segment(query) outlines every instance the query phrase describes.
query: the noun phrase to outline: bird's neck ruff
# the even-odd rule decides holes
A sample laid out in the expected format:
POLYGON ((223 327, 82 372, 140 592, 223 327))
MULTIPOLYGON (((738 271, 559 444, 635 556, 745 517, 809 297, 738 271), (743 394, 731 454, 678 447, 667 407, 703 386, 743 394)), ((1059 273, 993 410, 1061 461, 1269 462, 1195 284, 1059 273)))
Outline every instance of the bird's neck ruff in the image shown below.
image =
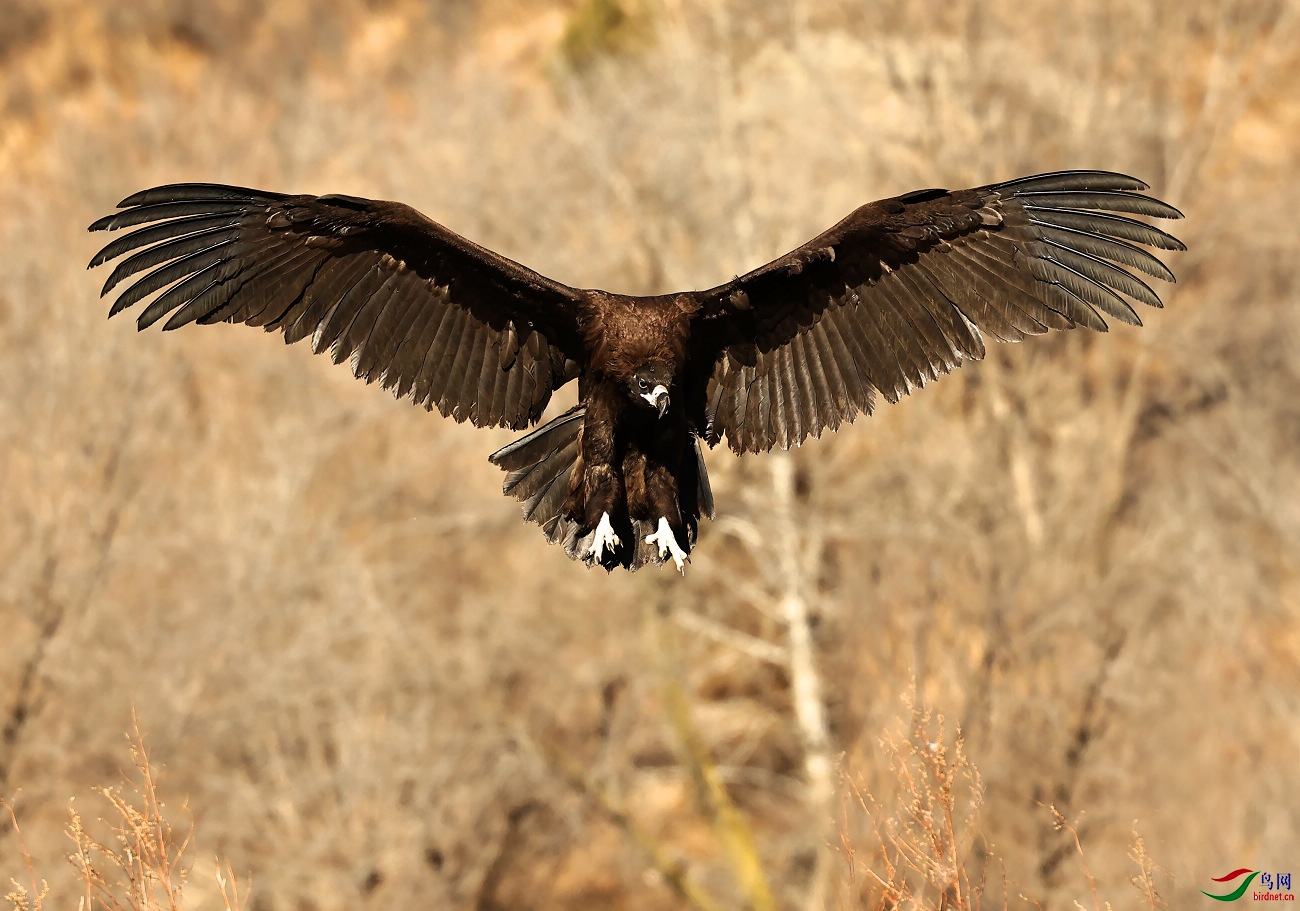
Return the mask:
POLYGON ((691 301, 683 301, 673 297, 638 298, 593 291, 588 302, 590 317, 584 328, 588 350, 592 353, 592 366, 610 378, 626 381, 639 369, 654 362, 671 365, 670 374, 676 374, 685 360, 690 328, 689 320, 682 317, 698 307, 691 301))

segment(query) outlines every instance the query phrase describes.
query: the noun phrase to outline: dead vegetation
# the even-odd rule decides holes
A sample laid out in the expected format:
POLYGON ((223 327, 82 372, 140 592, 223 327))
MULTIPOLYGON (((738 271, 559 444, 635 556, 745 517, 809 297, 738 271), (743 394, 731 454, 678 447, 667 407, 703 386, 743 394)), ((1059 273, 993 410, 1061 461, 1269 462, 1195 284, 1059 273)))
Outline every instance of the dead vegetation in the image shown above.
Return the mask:
MULTIPOLYGON (((1295 2, 828 4, 482 2, 478 4, 15 0, 0 11, 0 773, 53 905, 81 894, 62 836, 68 798, 119 778, 120 736, 136 704, 175 794, 192 807, 203 850, 254 874, 247 907, 675 908, 692 889, 726 908, 763 902, 753 857, 775 907, 1016 907, 1023 893, 1045 908, 1132 906, 1133 852, 1145 907, 1186 907, 1208 875, 1248 850, 1265 864, 1297 855, 1300 808, 1292 794, 1300 660, 1300 430, 1296 231, 1300 65, 1295 2), (597 575, 571 565, 520 522, 484 455, 509 438, 429 418, 310 356, 238 327, 136 337, 129 323, 104 323, 83 226, 138 187, 190 179, 403 199, 463 234, 569 283, 638 292, 711 285, 804 241, 864 200, 925 186, 971 185, 1060 166, 1134 172, 1187 213, 1178 287, 1142 330, 1068 335, 1012 347, 785 459, 709 457, 722 514, 683 582, 597 575), (962 742, 909 732, 882 749, 880 733, 911 722, 899 692, 959 725, 962 742), (913 800, 944 804, 931 742, 942 744, 953 831, 909 828, 913 800), (657 663, 646 612, 667 602, 674 657, 657 663), (878 800, 870 816, 843 781, 878 800), (979 768, 979 815, 964 771, 979 768)), ((20 841, 2 825, 0 870, 25 882, 20 841)))
MULTIPOLYGON (((80 880, 83 890, 78 906, 83 911, 177 911, 203 903, 184 899, 193 864, 185 855, 191 849, 192 823, 186 831, 176 832, 160 797, 158 770, 151 764, 142 733, 136 724, 128 737, 132 768, 123 784, 95 788, 109 815, 88 821, 70 804, 65 834, 72 846, 66 858, 80 880)), ((43 911, 51 891, 48 881, 37 877, 36 868, 11 805, 4 801, 26 873, 25 881, 10 879, 11 890, 4 896, 16 911, 43 911)), ((239 881, 228 865, 214 867, 212 886, 225 911, 241 911, 239 881)))

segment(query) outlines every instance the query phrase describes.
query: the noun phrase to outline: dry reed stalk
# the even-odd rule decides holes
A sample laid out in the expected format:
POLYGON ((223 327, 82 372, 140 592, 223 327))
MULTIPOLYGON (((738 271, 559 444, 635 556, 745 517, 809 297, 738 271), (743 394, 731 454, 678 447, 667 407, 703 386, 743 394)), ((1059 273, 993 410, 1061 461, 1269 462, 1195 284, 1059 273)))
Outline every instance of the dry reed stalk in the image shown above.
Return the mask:
MULTIPOLYGON (((867 868, 864 887, 875 893, 871 906, 879 911, 904 907, 942 911, 981 911, 986 896, 988 851, 981 862, 972 857, 984 792, 978 771, 967 756, 960 731, 949 746, 943 715, 920 708, 904 697, 913 718, 906 738, 888 734, 879 741, 897 791, 895 809, 887 813, 866 785, 842 775, 846 795, 851 794, 870 825, 880 850, 874 855, 879 868, 867 868), (979 877, 972 879, 971 864, 980 863, 979 877)), ((842 849, 849 867, 850 884, 856 882, 858 859, 846 823, 841 828, 842 849)), ((1009 902, 1004 873, 1002 908, 1009 902)), ((859 894, 856 899, 870 901, 872 896, 859 894)))
POLYGON ((49 893, 49 883, 44 880, 37 881, 32 859, 12 805, 8 800, 0 798, 0 806, 7 812, 12 829, 18 841, 19 852, 27 871, 27 883, 24 884, 10 877, 11 890, 3 897, 12 905, 14 911, 42 911, 45 899, 49 893))
MULTIPOLYGON (((177 831, 164 815, 165 806, 158 792, 159 777, 149 757, 135 714, 127 737, 135 776, 124 783, 130 793, 124 795, 123 786, 94 788, 110 805, 111 816, 97 820, 110 832, 103 840, 90 831, 83 816, 70 806, 66 833, 74 847, 68 859, 80 874, 84 890, 78 905, 80 911, 184 911, 183 892, 192 867, 184 857, 193 840, 193 820, 182 833, 177 831)), ((50 886, 42 879, 39 884, 12 804, 0 799, 0 806, 8 812, 28 874, 27 885, 11 880, 12 889, 5 897, 15 911, 42 911, 50 886)), ((225 911, 240 911, 242 905, 238 882, 230 865, 217 863, 216 883, 225 911)))

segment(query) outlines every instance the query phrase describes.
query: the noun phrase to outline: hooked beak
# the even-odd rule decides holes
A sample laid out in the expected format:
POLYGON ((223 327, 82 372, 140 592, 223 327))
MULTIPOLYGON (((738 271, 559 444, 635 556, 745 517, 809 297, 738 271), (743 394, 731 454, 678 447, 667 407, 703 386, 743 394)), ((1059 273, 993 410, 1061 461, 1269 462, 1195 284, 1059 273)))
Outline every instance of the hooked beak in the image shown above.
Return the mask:
POLYGON ((660 418, 664 416, 670 404, 668 389, 661 384, 655 386, 651 392, 641 396, 653 407, 657 410, 660 418))

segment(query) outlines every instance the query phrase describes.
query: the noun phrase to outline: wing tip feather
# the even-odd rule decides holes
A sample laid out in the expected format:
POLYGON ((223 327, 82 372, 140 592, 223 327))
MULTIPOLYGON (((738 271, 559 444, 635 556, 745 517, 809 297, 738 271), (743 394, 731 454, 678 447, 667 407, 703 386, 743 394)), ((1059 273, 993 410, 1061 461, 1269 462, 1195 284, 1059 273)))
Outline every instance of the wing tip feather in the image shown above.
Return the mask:
POLYGON ((145 205, 167 202, 199 201, 212 200, 267 201, 284 198, 285 194, 275 193, 237 186, 199 182, 183 182, 162 185, 136 192, 119 202, 116 207, 120 210, 145 205))

